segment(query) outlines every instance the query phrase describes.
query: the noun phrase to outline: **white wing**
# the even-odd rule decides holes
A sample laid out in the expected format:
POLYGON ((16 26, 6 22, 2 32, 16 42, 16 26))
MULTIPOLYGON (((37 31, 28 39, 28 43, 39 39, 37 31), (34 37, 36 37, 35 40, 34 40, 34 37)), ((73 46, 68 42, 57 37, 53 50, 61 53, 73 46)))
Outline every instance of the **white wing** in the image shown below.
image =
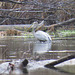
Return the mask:
POLYGON ((42 31, 37 31, 34 36, 39 40, 44 41, 45 41, 49 40, 50 36, 46 33, 42 31))

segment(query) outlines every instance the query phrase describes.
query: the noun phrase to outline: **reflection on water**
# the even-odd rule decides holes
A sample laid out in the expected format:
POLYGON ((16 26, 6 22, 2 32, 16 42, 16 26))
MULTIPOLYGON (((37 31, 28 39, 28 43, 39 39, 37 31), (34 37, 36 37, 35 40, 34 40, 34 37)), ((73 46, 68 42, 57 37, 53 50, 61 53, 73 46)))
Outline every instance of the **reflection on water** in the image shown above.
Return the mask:
POLYGON ((62 72, 57 71, 53 69, 41 68, 38 69, 33 71, 30 71, 30 75, 35 75, 33 74, 40 75, 72 75, 74 74, 70 74, 62 72))
POLYGON ((51 41, 50 43, 48 42, 42 42, 44 43, 40 42, 36 42, 38 43, 34 43, 33 48, 33 54, 37 53, 38 54, 43 54, 49 51, 50 49, 51 51, 51 41))
MULTIPOLYGON (((64 56, 71 54, 75 54, 74 52, 75 50, 75 40, 53 40, 52 43, 46 43, 48 42, 41 43, 33 39, 26 39, 23 37, 24 38, 19 37, 21 38, 9 38, 11 37, 7 38, 0 39, 0 60, 1 62, 6 61, 12 61, 14 59, 22 59, 26 58, 30 60, 35 58, 32 57, 36 56, 40 56, 40 60, 55 59, 57 59, 64 56), (69 50, 67 51, 71 50, 71 52, 63 52, 63 50, 69 50), (57 52, 55 51, 59 51, 62 50, 61 52, 57 52), (54 51, 56 52, 51 52, 54 51)), ((21 72, 19 72, 19 74, 18 75, 35 75, 35 74, 38 75, 51 75, 49 74, 54 75, 69 75, 66 73, 67 74, 59 72, 58 72, 54 70, 45 68, 36 68, 38 69, 31 71, 33 70, 27 71, 29 72, 25 74, 23 74, 23 72, 25 73, 26 71, 26 69, 23 69, 22 71, 22 74, 20 74, 21 72)), ((11 74, 13 75, 17 75, 16 73, 14 72, 16 74, 11 74)), ((16 71, 17 72, 20 70, 16 71)))
POLYGON ((52 44, 52 50, 75 50, 75 40, 54 40, 52 44))
POLYGON ((63 71, 68 72, 74 74, 75 74, 75 65, 66 65, 62 67, 57 68, 63 71))
MULTIPOLYGON (((55 61, 55 60, 41 60, 41 61, 33 61, 32 59, 31 61, 30 60, 28 66, 26 68, 21 68, 19 66, 17 66, 19 64, 19 62, 16 63, 16 61, 14 63, 16 63, 15 65, 15 69, 13 71, 10 70, 10 68, 8 70, 7 67, 8 67, 9 62, 6 63, 7 62, 3 63, 0 65, 0 74, 3 74, 3 75, 35 75, 35 74, 38 75, 39 74, 39 75, 50 75, 51 74, 51 75, 60 75, 61 74, 61 75, 68 75, 69 74, 69 75, 72 75, 75 74, 75 72, 74 72, 74 66, 73 65, 71 66, 71 65, 68 65, 68 67, 64 66, 61 67, 60 65, 57 68, 51 68, 51 69, 45 68, 44 65, 49 63, 55 61), (72 69, 73 71, 71 71, 72 69), (73 68, 72 67, 73 66, 73 68), (63 68, 63 67, 65 67, 63 68), (64 68, 65 68, 65 69, 64 68), (68 69, 67 68, 68 68, 68 69), (67 69, 67 70, 66 69, 67 69)), ((72 63, 69 61, 67 63, 72 63)), ((75 62, 75 59, 73 60, 75 62)), ((20 60, 17 60, 17 61, 20 61, 20 60)), ((13 63, 13 62, 12 63, 13 63)), ((65 63, 66 64, 66 63, 65 63)), ((74 63, 75 64, 75 63, 74 63)))

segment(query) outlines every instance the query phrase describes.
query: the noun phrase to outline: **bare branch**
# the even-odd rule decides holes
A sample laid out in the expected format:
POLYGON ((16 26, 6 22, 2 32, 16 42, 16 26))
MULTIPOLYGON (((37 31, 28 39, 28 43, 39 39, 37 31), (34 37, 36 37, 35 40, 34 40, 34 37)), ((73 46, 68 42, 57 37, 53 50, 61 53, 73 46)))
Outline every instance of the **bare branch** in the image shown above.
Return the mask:
POLYGON ((61 63, 71 59, 75 58, 75 55, 67 55, 69 56, 64 56, 64 57, 59 59, 55 61, 45 65, 45 67, 50 68, 54 68, 54 66, 61 63))
POLYGON ((18 8, 14 9, 0 9, 0 11, 10 12, 20 10, 22 8, 18 8))
POLYGON ((7 2, 19 4, 26 4, 25 0, 23 3, 23 1, 19 1, 7 0, 0 0, 2 2, 7 2))
POLYGON ((3 20, 0 24, 2 24, 9 19, 7 18, 3 20))
POLYGON ((67 12, 63 7, 62 10, 69 15, 72 15, 72 13, 67 12))
MULTIPOLYGON (((12 20, 19 20, 17 21, 22 20, 23 21, 24 20, 25 21, 36 20, 40 20, 43 21, 41 20, 48 21, 49 21, 49 19, 45 18, 45 19, 35 17, 33 18, 21 18, 17 17, 5 16, 0 15, 0 18, 6 18, 7 21, 7 19, 12 20)), ((50 20, 54 20, 55 19, 50 19, 50 20)), ((4 22, 5 22, 4 20, 1 24, 4 22)))
POLYGON ((26 12, 34 13, 41 12, 39 13, 44 12, 52 12, 54 11, 42 10, 37 10, 39 11, 35 10, 28 10, 22 11, 18 9, 20 9, 22 8, 18 8, 16 9, 0 9, 0 11, 9 12, 23 12, 21 13, 26 12))
MULTIPOLYGON (((45 10, 41 9, 43 10, 37 10, 39 11, 35 10, 34 11, 32 10, 28 10, 22 11, 18 9, 20 9, 22 8, 18 8, 16 9, 0 9, 0 11, 9 12, 16 12, 14 13, 23 12, 21 13, 27 12, 31 13, 35 13, 39 12, 37 13, 48 12, 54 12, 56 10, 64 10, 64 12, 70 15, 72 15, 72 13, 68 13, 65 9, 59 9, 55 8, 57 9, 53 8, 53 10, 49 11, 51 10, 47 11, 49 10, 45 10)), ((68 9, 67 8, 67 10, 68 10, 68 9)), ((71 10, 71 9, 70 8, 70 10, 71 10)))
POLYGON ((60 22, 62 23, 53 24, 49 26, 45 26, 46 28, 54 26, 65 25, 65 24, 75 22, 75 18, 71 18, 73 19, 70 19, 66 21, 60 22))
POLYGON ((48 7, 48 5, 47 4, 43 4, 38 2, 32 1, 31 2, 25 1, 19 1, 7 0, 0 0, 2 2, 8 2, 18 4, 24 4, 35 5, 43 7, 48 7))

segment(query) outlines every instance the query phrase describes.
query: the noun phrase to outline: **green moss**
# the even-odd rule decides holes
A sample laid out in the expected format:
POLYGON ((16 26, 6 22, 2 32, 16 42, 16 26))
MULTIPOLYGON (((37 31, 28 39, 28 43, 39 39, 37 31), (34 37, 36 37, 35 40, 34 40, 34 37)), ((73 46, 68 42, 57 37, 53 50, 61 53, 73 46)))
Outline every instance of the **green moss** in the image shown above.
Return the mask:
POLYGON ((24 36, 29 38, 34 37, 33 34, 29 33, 25 33, 24 36))
POLYGON ((75 37, 75 30, 65 30, 59 31, 58 29, 57 33, 58 37, 75 37))

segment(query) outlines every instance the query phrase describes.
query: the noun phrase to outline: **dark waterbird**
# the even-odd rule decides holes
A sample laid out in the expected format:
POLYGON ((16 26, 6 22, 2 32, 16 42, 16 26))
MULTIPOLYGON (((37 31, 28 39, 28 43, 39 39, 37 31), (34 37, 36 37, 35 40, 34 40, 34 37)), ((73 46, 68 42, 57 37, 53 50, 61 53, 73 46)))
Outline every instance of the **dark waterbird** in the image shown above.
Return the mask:
POLYGON ((22 66, 25 67, 27 66, 28 62, 28 60, 26 59, 22 62, 22 66))

